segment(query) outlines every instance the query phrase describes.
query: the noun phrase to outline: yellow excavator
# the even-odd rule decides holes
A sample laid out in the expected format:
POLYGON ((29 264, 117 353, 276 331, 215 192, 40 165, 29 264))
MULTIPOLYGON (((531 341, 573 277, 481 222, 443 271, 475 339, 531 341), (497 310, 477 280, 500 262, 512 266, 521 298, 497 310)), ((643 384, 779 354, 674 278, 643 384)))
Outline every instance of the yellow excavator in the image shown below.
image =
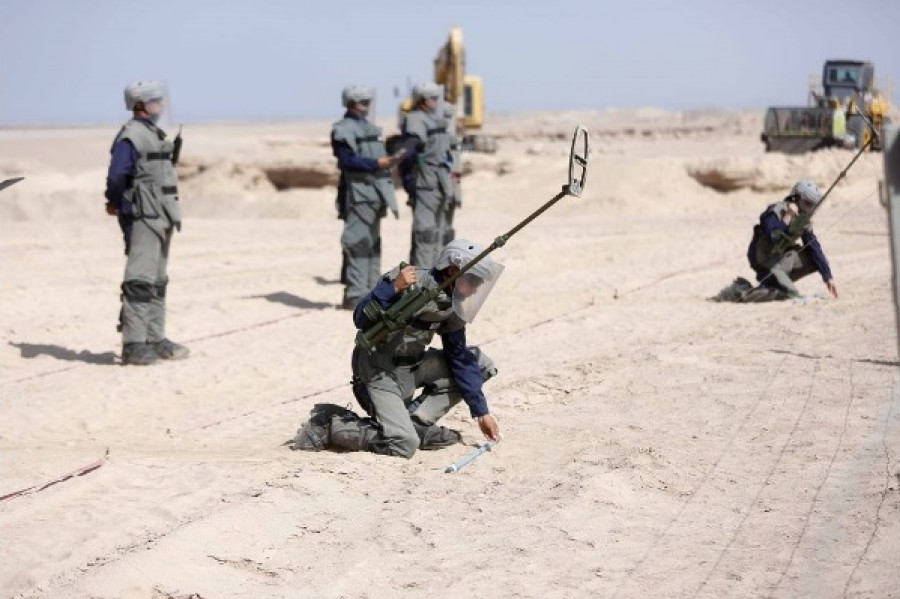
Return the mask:
MULTIPOLYGON (((456 108, 456 133, 461 142, 461 150, 492 153, 497 150, 496 139, 480 132, 484 123, 484 88, 480 77, 465 73, 465 50, 460 26, 453 26, 447 41, 439 50, 434 62, 434 82, 442 86, 444 91, 444 100, 456 108)), ((407 98, 401 105, 401 113, 407 112, 413 108, 412 98, 407 98)))
POLYGON ((870 150, 877 151, 882 149, 880 135, 889 118, 890 83, 886 95, 876 86, 873 63, 867 61, 847 60, 829 60, 824 63, 820 87, 814 83, 810 86, 809 105, 805 107, 776 106, 767 109, 761 138, 767 151, 797 154, 833 146, 862 148, 868 144, 870 150), (873 127, 879 136, 872 134, 873 127))

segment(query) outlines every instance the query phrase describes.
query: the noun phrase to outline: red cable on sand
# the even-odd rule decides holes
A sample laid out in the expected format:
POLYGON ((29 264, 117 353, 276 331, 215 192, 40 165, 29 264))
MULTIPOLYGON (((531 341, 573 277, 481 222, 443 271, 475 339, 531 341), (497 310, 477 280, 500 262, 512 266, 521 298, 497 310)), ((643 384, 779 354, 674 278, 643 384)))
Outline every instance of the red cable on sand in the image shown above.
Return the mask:
POLYGON ((82 476, 95 470, 101 467, 108 462, 108 449, 103 457, 77 469, 45 483, 25 488, 18 491, 0 496, 0 501, 3 501, 28 494, 39 492, 51 486, 65 481, 76 476, 82 476))

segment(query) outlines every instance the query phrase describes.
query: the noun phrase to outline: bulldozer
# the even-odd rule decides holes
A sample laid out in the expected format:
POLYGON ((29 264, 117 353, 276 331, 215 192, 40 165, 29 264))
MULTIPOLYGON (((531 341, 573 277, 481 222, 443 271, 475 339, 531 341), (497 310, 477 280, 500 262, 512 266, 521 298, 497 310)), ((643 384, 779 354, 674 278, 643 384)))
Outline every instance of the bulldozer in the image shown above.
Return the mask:
POLYGON ((874 151, 882 151, 881 136, 873 133, 872 129, 880 133, 888 121, 890 89, 886 96, 876 84, 873 63, 866 61, 835 59, 824 62, 820 84, 814 79, 810 84, 808 105, 804 107, 778 106, 770 107, 766 110, 761 138, 767 152, 778 152, 790 154, 800 154, 828 147, 867 147, 874 151))
MULTIPOLYGON (((494 153, 497 149, 496 139, 480 132, 484 123, 484 92, 483 83, 480 77, 465 73, 465 49, 463 43, 461 27, 455 26, 451 29, 448 39, 440 48, 434 62, 434 82, 442 86, 444 91, 444 101, 455 108, 455 132, 460 142, 462 151, 494 153)), ((400 106, 400 122, 404 114, 413 108, 412 97, 407 97, 400 106)))

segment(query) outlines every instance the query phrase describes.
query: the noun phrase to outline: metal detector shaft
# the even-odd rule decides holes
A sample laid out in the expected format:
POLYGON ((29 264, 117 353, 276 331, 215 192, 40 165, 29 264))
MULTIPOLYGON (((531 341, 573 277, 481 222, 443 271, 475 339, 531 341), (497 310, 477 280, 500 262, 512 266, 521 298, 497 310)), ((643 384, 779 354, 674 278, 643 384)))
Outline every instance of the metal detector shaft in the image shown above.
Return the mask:
POLYGON ((874 139, 879 135, 868 119, 861 112, 856 111, 864 120, 872 133, 869 139, 856 153, 847 165, 838 175, 824 193, 813 209, 808 215, 800 215, 805 219, 802 221, 796 221, 790 225, 786 236, 781 239, 775 247, 777 251, 783 254, 794 244, 817 211, 822 207, 825 201, 831 192, 836 186, 846 175, 849 170, 863 153, 868 149, 874 139))
POLYGON ((867 142, 859 149, 851 160, 843 170, 839 174, 825 192, 812 214, 820 208, 828 196, 859 158, 869 147, 878 135, 878 133, 868 118, 857 109, 857 114, 862 117, 872 134, 867 142))
MULTIPOLYGON (((809 220, 821 208, 824 202, 831 192, 836 186, 840 180, 844 178, 849 170, 863 153, 868 149, 872 142, 879 134, 867 117, 857 109, 857 114, 862 117, 872 134, 869 139, 856 153, 847 165, 839 174, 827 189, 809 216, 809 220)), ((782 246, 776 246, 777 249, 783 253, 795 242, 799 235, 786 238, 780 242, 782 246)), ((761 285, 772 276, 773 276, 771 271, 758 282, 761 285)), ((743 300, 750 290, 742 292, 739 302, 743 300)), ((800 251, 805 251, 807 246, 804 245, 800 251)))
POLYGON ((479 263, 483 258, 495 250, 505 245, 509 238, 535 219, 557 202, 564 197, 571 194, 568 185, 562 187, 562 191, 506 233, 498 237, 486 248, 453 275, 447 278, 433 293, 435 297, 443 290, 448 288, 459 278, 469 270, 479 263))
POLYGON ((530 223, 564 197, 569 195, 580 197, 586 182, 587 169, 589 154, 589 137, 586 129, 579 125, 574 132, 569 157, 568 182, 563 186, 560 192, 506 233, 497 237, 491 244, 452 276, 445 280, 434 292, 435 297, 443 290, 448 288, 460 277, 476 265, 486 256, 498 248, 504 246, 508 239, 530 223))
POLYGON ((445 473, 452 473, 458 471, 484 453, 491 450, 492 448, 497 442, 493 441, 488 441, 479 447, 479 448, 460 460, 449 466, 445 469, 445 473))
POLYGON ((366 329, 358 331, 355 345, 367 351, 372 351, 387 338, 390 333, 405 327, 417 311, 439 296, 441 292, 447 289, 461 276, 475 266, 490 253, 496 249, 503 246, 510 237, 527 225, 565 196, 569 195, 580 197, 586 181, 589 152, 589 138, 586 129, 578 125, 573 136, 569 158, 568 171, 568 180, 559 193, 505 234, 496 238, 492 244, 436 287, 426 289, 413 285, 408 288, 397 302, 392 305, 382 314, 376 317, 374 323, 366 329))

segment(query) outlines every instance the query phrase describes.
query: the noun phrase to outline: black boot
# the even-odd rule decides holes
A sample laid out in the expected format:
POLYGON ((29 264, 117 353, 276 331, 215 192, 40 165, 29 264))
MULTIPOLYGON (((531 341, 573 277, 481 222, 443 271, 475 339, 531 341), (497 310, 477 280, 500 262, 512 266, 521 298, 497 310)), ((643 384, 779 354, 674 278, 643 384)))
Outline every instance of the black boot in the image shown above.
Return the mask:
POLYGON ((413 422, 420 439, 420 450, 431 450, 440 449, 454 445, 461 441, 461 435, 458 431, 439 425, 435 425, 427 426, 413 422))
POLYGON ((158 358, 157 354, 151 346, 146 343, 139 342, 124 344, 122 354, 122 365, 150 365, 155 363, 158 358))
POLYGON ((151 344, 157 355, 162 359, 175 360, 183 359, 189 357, 190 351, 187 347, 165 338, 160 341, 151 344))

